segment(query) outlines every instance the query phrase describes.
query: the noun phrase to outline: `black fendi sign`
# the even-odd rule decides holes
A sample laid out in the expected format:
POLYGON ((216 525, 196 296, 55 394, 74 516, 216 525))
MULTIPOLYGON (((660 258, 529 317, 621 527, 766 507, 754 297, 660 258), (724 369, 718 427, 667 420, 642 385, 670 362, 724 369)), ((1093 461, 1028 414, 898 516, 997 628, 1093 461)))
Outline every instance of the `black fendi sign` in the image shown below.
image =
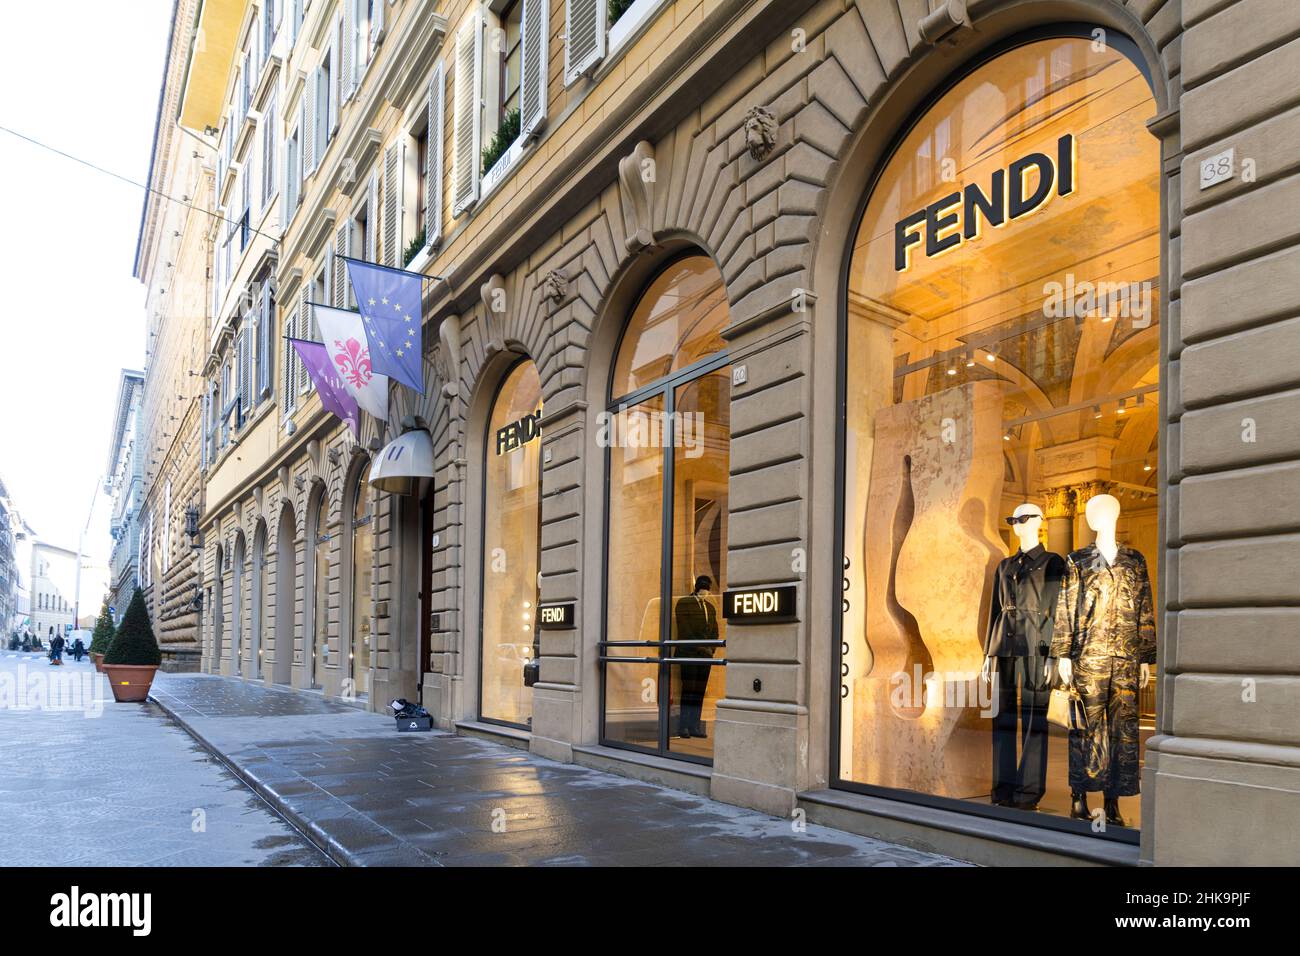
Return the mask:
POLYGON ((517 421, 502 427, 496 432, 496 454, 500 455, 516 449, 540 436, 540 422, 542 413, 539 409, 536 413, 526 415, 517 421))
POLYGON ((539 605, 537 611, 537 622, 539 627, 543 629, 569 629, 574 627, 575 615, 575 603, 569 603, 549 604, 539 605))
POLYGON ((902 272, 911 267, 912 247, 924 243, 924 257, 933 258, 980 237, 983 222, 995 228, 1025 216, 1044 206, 1054 194, 1066 197, 1075 190, 1075 139, 1067 133, 1058 139, 1055 159, 1042 152, 1031 153, 994 172, 987 191, 972 183, 901 219, 895 225, 895 271, 902 272), (1027 174, 1035 172, 1032 191, 1028 191, 1027 174))
POLYGON ((796 585, 785 585, 773 587, 725 591, 723 598, 723 618, 732 624, 770 623, 796 620, 796 585))

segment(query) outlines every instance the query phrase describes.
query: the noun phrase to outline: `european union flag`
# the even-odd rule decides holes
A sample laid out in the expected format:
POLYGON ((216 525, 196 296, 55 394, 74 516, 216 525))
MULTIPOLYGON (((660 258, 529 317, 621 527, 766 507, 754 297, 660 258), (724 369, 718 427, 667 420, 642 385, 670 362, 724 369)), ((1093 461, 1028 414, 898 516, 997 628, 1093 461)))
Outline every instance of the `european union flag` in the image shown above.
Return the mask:
POLYGON ((423 275, 350 258, 344 258, 369 343, 370 358, 375 373, 386 375, 424 395, 422 333, 422 287, 423 275))

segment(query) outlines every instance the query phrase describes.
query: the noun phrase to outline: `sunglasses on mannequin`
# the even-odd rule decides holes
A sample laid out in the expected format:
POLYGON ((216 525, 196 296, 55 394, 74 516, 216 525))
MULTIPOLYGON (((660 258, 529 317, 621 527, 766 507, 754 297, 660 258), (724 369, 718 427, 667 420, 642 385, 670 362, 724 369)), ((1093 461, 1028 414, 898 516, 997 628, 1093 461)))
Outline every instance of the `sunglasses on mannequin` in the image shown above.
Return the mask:
POLYGON ((1019 516, 1010 516, 1005 519, 1007 524, 1013 526, 1026 522, 1034 518, 1041 518, 1041 514, 1032 513, 1019 516))

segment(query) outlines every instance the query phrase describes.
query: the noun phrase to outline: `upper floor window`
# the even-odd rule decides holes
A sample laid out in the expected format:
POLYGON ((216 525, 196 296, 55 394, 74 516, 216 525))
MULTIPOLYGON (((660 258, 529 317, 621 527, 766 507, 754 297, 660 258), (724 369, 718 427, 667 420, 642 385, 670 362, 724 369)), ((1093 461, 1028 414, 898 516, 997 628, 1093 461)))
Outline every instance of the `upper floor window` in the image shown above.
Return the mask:
POLYGON ((514 0, 500 15, 501 26, 495 45, 499 48, 500 62, 498 125, 505 125, 510 113, 520 108, 520 83, 521 77, 523 0, 514 0))

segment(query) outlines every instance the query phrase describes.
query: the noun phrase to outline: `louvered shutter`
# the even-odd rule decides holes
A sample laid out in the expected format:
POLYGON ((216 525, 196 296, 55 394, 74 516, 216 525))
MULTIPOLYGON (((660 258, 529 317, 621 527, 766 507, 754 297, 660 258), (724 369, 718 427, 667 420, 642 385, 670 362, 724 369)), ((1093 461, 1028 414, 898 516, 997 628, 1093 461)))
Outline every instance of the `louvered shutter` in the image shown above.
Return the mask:
POLYGON ((379 207, 379 175, 377 170, 371 172, 368 185, 367 198, 367 218, 365 236, 365 247, 363 258, 370 262, 378 262, 377 248, 380 218, 379 207))
POLYGON ((290 309, 285 311, 284 331, 281 374, 282 387, 281 408, 283 415, 288 416, 295 410, 297 389, 296 377, 297 373, 295 365, 296 352, 291 339, 300 337, 297 328, 297 309, 290 309))
POLYGON ((482 31, 479 16, 476 11, 457 34, 456 47, 454 127, 454 174, 453 215, 458 215, 478 199, 480 180, 481 122, 482 31))
POLYGON ((302 153, 302 163, 304 178, 315 170, 315 102, 318 71, 313 71, 304 87, 300 109, 300 137, 302 153))
POLYGON ((383 174, 382 227, 382 261, 384 265, 400 267, 405 264, 398 262, 399 254, 397 247, 399 241, 398 216, 400 211, 397 193, 397 181, 400 174, 399 160, 399 148, 396 144, 389 147, 384 154, 383 174))
POLYGON ((274 187, 276 171, 275 153, 276 135, 276 113, 277 107, 275 91, 272 91, 271 98, 262 123, 263 131, 262 207, 264 208, 274 194, 274 187))
POLYGON ((438 60, 430 87, 427 108, 427 135, 425 181, 425 227, 426 244, 430 249, 440 244, 443 218, 442 212, 443 190, 445 98, 446 85, 444 61, 438 60))
POLYGON ((569 85, 582 76, 604 58, 606 52, 607 0, 566 0, 565 73, 565 84, 569 85))
POLYGON ((345 308, 347 301, 347 283, 346 266, 342 257, 351 256, 351 220, 342 225, 336 232, 336 239, 332 264, 332 304, 338 308, 345 308))
MULTIPOLYGON (((313 327, 310 318, 309 291, 304 287, 300 292, 299 296, 297 330, 300 337, 314 341, 319 340, 319 336, 313 327)), ((298 393, 306 393, 311 388, 311 381, 304 362, 295 354, 295 364, 298 393)))
POLYGON ((357 65, 357 50, 356 35, 357 31, 356 0, 343 0, 340 22, 339 63, 340 71, 340 97, 341 103, 350 98, 355 88, 355 76, 357 65))
POLYGON ((339 115, 345 88, 345 74, 343 61, 345 44, 344 19, 341 14, 335 21, 334 36, 330 58, 332 91, 329 100, 329 111, 330 121, 327 131, 327 142, 339 128, 339 115))
POLYGON ((547 113, 547 80, 549 13, 549 0, 523 0, 521 54, 521 133, 527 137, 539 131, 545 122, 547 113))

